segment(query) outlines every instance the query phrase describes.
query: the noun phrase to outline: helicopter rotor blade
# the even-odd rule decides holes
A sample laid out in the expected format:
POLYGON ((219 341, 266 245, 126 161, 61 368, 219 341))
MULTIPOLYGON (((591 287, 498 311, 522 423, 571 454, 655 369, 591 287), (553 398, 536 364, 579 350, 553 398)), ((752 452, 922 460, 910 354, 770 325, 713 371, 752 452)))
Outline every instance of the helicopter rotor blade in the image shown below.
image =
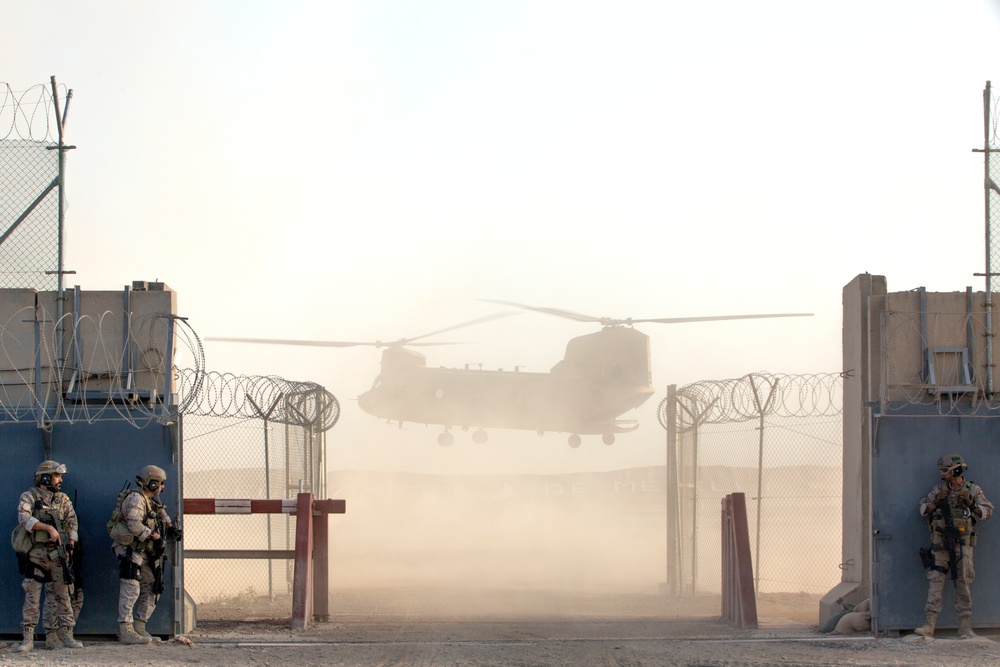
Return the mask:
MULTIPOLYGON (((221 337, 206 337, 204 341, 230 342, 260 344, 287 345, 322 347, 336 347, 369 346, 377 348, 399 346, 402 342, 392 342, 388 343, 380 341, 368 342, 324 341, 280 339, 268 339, 221 337)), ((432 342, 412 343, 411 346, 433 346, 467 344, 461 341, 451 342, 432 342)))
POLYGON ((679 323, 712 321, 754 319, 796 317, 806 317, 813 316, 813 313, 790 313, 786 314, 757 314, 735 315, 670 318, 637 319, 629 318, 623 322, 630 324, 635 323, 679 323))
POLYGON ((434 346, 468 344, 464 341, 454 342, 413 342, 427 337, 489 321, 518 314, 512 310, 481 317, 418 336, 386 342, 380 341, 367 342, 351 341, 325 341, 282 339, 271 339, 228 337, 206 337, 204 341, 230 342, 260 344, 287 345, 321 347, 335 347, 372 346, 377 348, 390 347, 417 346, 434 346))
POLYGON ((543 313, 583 322, 602 322, 605 318, 590 316, 571 312, 566 310, 544 307, 538 307, 500 300, 490 300, 488 299, 484 301, 543 313))
MULTIPOLYGON (((405 338, 393 344, 404 345, 411 345, 413 341, 477 324, 518 314, 518 313, 510 311, 504 311, 506 312, 496 313, 471 320, 444 328, 433 332, 410 338, 405 338)), ((430 345, 439 343, 420 343, 417 345, 430 345)))
POLYGON ((764 314, 730 315, 669 318, 629 318, 619 319, 584 315, 560 309, 544 307, 538 307, 498 300, 486 300, 491 302, 543 313, 584 322, 595 322, 606 326, 631 325, 637 323, 664 323, 668 324, 710 321, 753 319, 812 316, 812 313, 764 314))

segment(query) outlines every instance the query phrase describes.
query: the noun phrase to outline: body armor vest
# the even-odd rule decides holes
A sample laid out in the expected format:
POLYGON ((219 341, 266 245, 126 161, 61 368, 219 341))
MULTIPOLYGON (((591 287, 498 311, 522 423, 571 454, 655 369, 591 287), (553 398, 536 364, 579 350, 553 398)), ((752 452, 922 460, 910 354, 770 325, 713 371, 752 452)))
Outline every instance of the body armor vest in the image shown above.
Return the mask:
MULTIPOLYGON (((32 515, 36 520, 54 526, 59 532, 65 532, 64 519, 60 508, 62 492, 53 492, 50 500, 46 503, 40 490, 34 487, 30 491, 34 499, 32 506, 32 515)), ((34 530, 30 532, 33 543, 51 543, 51 538, 47 532, 34 530)))
MULTIPOLYGON (((976 541, 975 520, 971 513, 971 508, 966 507, 960 497, 961 488, 957 491, 949 491, 949 496, 946 504, 936 508, 929 519, 929 525, 932 532, 931 540, 934 550, 947 549, 947 536, 949 531, 957 542, 965 546, 975 546, 976 541)), ((972 491, 973 483, 967 482, 962 486, 972 491)))

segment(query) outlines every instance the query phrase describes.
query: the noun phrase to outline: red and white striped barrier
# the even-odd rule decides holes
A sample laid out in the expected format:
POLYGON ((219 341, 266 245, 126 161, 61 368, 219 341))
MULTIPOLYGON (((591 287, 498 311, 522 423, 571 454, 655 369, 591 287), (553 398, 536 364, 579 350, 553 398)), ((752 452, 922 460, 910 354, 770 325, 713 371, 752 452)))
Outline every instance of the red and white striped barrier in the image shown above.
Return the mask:
POLYGON ((303 492, 294 499, 230 499, 196 498, 183 500, 183 513, 194 515, 290 514, 297 516, 295 550, 197 550, 191 549, 182 551, 185 558, 272 559, 294 559, 292 615, 291 622, 293 630, 305 630, 311 619, 324 620, 329 617, 329 592, 328 515, 346 513, 346 501, 333 499, 313 500, 311 493, 303 492))

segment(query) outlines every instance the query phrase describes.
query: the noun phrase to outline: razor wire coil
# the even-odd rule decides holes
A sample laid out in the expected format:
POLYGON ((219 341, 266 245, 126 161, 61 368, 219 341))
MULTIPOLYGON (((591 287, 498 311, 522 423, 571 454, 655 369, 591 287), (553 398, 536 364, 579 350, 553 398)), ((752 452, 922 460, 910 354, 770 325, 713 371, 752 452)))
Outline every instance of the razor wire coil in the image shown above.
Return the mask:
MULTIPOLYGON (((676 395, 680 408, 678 415, 687 414, 686 418, 679 417, 679 421, 716 424, 747 421, 765 416, 792 417, 824 417, 842 414, 842 376, 838 373, 810 374, 773 374, 766 372, 756 372, 737 378, 691 383, 678 389, 676 395)), ((668 398, 660 402, 657 412, 661 427, 667 428, 668 398)))
POLYGON ((274 376, 246 376, 206 371, 204 349, 200 338, 185 318, 163 313, 123 316, 111 311, 75 317, 71 312, 57 319, 38 305, 18 308, 0 324, 0 423, 29 420, 42 411, 44 423, 113 420, 127 420, 139 428, 147 420, 163 419, 165 392, 180 414, 263 419, 323 431, 333 427, 340 418, 340 404, 334 395, 314 382, 293 381, 274 376), (184 368, 176 363, 179 359, 190 360, 184 368), (168 340, 173 358, 167 359, 168 340), (60 351, 60 331, 64 342, 60 351))
MULTIPOLYGON (((0 140, 8 140, 14 138, 29 141, 45 142, 53 140, 56 128, 55 109, 51 86, 44 84, 36 84, 23 91, 15 91, 9 83, 0 82, 0 140)), ((67 87, 60 85, 56 88, 65 94, 67 87)))
POLYGON ((291 425, 313 427, 325 432, 336 424, 340 416, 340 405, 335 396, 320 385, 310 382, 291 381, 275 376, 244 376, 227 373, 211 372, 200 375, 196 369, 177 370, 179 390, 180 395, 197 395, 198 400, 190 402, 185 412, 191 415, 225 417, 238 417, 250 419, 265 419, 291 425), (196 387, 197 382, 202 382, 202 386, 196 387))

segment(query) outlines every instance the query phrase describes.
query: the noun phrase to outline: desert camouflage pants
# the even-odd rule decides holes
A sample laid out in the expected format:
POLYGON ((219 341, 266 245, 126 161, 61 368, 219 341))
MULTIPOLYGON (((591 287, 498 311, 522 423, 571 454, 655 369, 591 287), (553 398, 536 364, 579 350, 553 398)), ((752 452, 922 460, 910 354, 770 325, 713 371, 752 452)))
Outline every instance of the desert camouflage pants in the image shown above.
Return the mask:
MULTIPOLYGON (((131 622, 134 618, 146 622, 154 611, 155 605, 153 590, 154 576, 147 557, 143 553, 132 551, 132 562, 139 566, 139 580, 118 578, 120 583, 118 611, 118 622, 131 622)), ((120 557, 124 557, 126 553, 126 548, 116 544, 114 551, 120 557)))
MULTIPOLYGON (((975 577, 973 554, 973 546, 962 546, 956 569, 956 593, 955 606, 958 616, 971 615, 972 605, 970 587, 975 577)), ((942 594, 945 582, 951 579, 951 572, 950 567, 948 573, 941 572, 933 569, 928 570, 929 589, 925 611, 939 613, 942 607, 942 594)), ((942 567, 949 567, 950 561, 949 550, 934 550, 935 565, 942 567)))
POLYGON ((71 628, 75 626, 75 616, 71 603, 69 589, 63 578, 62 564, 58 557, 58 552, 43 546, 34 546, 27 556, 34 566, 37 574, 47 573, 52 580, 43 584, 32 578, 23 578, 22 585, 25 595, 22 611, 22 627, 34 627, 38 624, 43 586, 45 593, 45 612, 43 618, 43 627, 46 632, 55 630, 60 627, 67 627, 71 628))

